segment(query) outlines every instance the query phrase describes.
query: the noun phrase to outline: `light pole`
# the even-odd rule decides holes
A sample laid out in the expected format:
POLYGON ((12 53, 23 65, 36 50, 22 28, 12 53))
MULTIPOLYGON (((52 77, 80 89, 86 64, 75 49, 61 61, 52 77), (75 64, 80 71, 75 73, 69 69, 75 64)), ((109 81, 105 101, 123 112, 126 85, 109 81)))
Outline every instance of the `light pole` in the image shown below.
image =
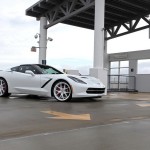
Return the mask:
POLYGON ((43 64, 46 65, 46 55, 47 43, 48 41, 52 41, 54 40, 50 37, 47 38, 46 43, 46 47, 42 47, 40 43, 41 43, 41 35, 38 33, 37 32, 34 36, 35 39, 40 39, 36 42, 40 45, 38 46, 40 47, 32 46, 31 50, 32 52, 36 52, 36 48, 39 48, 39 64, 43 64))

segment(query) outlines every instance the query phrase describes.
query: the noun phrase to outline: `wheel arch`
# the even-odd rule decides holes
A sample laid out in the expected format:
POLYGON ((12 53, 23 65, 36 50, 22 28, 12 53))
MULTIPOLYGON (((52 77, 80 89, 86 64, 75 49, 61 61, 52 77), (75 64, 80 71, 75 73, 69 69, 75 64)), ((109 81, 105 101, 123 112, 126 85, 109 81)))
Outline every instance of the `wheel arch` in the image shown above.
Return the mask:
POLYGON ((7 81, 4 77, 0 76, 0 78, 4 79, 6 82, 8 87, 8 82, 7 81))
POLYGON ((53 89, 56 83, 62 81, 63 81, 69 84, 72 92, 73 92, 72 89, 72 87, 70 83, 64 79, 58 79, 52 84, 51 91, 51 96, 53 97, 54 96, 53 91, 53 89))

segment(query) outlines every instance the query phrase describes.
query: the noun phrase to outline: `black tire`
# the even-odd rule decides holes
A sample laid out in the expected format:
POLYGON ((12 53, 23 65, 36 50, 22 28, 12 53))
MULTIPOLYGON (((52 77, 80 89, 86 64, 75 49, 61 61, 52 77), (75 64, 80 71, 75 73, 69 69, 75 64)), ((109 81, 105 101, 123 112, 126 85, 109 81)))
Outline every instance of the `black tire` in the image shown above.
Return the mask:
POLYGON ((0 78, 0 97, 6 97, 10 96, 10 93, 8 93, 8 86, 6 80, 2 78, 0 78))
POLYGON ((64 102, 70 101, 72 97, 72 90, 70 85, 66 81, 62 80, 59 81, 54 84, 52 91, 53 93, 53 95, 57 101, 64 102))

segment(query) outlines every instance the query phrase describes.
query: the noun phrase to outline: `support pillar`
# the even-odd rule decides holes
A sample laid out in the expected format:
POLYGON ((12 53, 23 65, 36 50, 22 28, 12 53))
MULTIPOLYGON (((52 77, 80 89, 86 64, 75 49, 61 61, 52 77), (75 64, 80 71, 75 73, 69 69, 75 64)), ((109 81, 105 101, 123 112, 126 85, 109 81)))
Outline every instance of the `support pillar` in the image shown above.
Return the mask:
POLYGON ((137 70, 137 66, 138 62, 135 58, 135 60, 129 60, 129 76, 135 76, 135 81, 133 77, 130 77, 129 80, 128 89, 131 90, 135 89, 136 91, 136 80, 137 70))
POLYGON ((105 0, 95 0, 95 25, 94 42, 94 63, 93 68, 90 69, 90 75, 100 79, 104 84, 107 88, 107 69, 105 68, 106 64, 104 66, 107 50, 106 50, 107 48, 104 37, 105 35, 104 27, 105 11, 105 0))
POLYGON ((47 29, 43 28, 47 25, 47 21, 46 17, 41 17, 40 20, 40 28, 39 43, 39 64, 46 64, 46 56, 47 42, 47 29))

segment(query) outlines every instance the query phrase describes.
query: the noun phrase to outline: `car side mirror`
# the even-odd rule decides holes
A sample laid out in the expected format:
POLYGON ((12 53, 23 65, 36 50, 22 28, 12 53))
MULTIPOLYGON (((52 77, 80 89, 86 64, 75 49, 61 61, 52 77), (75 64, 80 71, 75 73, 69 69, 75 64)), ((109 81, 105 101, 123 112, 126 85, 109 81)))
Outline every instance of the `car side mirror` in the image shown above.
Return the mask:
POLYGON ((35 76, 35 74, 30 70, 26 70, 25 73, 27 74, 31 74, 29 75, 35 76))

